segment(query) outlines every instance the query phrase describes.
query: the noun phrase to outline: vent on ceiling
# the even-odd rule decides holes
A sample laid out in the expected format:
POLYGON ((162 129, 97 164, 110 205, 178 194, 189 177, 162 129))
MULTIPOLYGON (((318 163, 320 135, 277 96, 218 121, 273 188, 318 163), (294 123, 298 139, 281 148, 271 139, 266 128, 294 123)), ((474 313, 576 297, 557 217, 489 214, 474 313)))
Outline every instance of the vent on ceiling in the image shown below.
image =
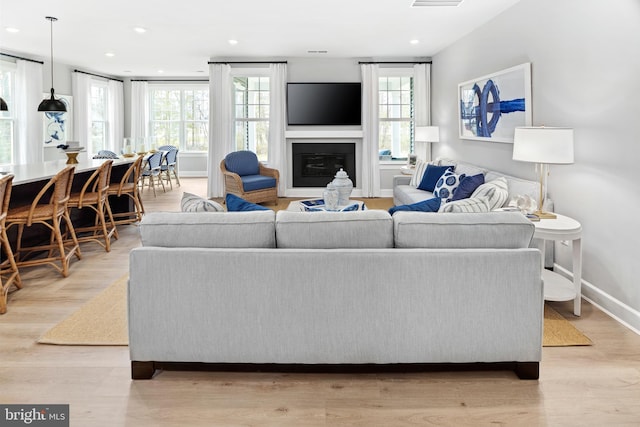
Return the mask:
POLYGON ((464 0, 412 0, 411 7, 427 7, 448 6, 457 6, 464 0))

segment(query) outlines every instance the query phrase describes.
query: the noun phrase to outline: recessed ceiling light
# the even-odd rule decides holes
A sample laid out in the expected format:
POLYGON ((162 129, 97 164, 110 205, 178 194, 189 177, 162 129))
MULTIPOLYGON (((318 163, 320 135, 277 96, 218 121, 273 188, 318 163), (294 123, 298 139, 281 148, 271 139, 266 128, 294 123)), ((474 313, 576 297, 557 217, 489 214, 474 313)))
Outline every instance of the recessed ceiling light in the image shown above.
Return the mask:
POLYGON ((457 6, 464 0, 413 0, 411 7, 428 7, 449 6, 457 6))
POLYGON ((147 30, 145 28, 141 27, 135 27, 133 30, 136 32, 141 34, 146 32, 147 30))
POLYGON ((115 55, 115 53, 111 52, 107 52, 106 51, 105 56, 110 57, 114 57, 115 55))
POLYGON ((419 40, 415 39, 412 40, 411 39, 409 43, 413 45, 419 44, 419 40))
POLYGON ((125 70, 122 72, 126 73, 130 73, 133 71, 129 70, 125 70))
POLYGON ((238 41, 234 39, 230 39, 229 41, 228 39, 228 43, 231 45, 237 45, 238 43, 238 41))
POLYGON ((5 31, 12 33, 16 33, 20 31, 19 29, 12 27, 6 27, 5 31))
POLYGON ((165 71, 161 69, 157 71, 159 74, 165 73, 163 72, 165 71))

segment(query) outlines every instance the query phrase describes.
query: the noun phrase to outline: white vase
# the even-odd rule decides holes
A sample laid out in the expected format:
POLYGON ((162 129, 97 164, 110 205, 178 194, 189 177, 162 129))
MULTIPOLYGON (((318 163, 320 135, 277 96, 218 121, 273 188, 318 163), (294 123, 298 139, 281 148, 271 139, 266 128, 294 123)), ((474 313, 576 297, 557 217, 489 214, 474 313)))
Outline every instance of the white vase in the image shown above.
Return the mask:
POLYGON ((323 193, 323 197, 326 210, 337 210, 339 202, 339 195, 338 191, 332 183, 329 183, 323 193))
POLYGON ((348 204, 351 193, 353 189, 353 183, 349 178, 347 173, 341 168, 336 174, 334 179, 332 182, 333 186, 337 189, 339 195, 338 206, 344 206, 348 204))

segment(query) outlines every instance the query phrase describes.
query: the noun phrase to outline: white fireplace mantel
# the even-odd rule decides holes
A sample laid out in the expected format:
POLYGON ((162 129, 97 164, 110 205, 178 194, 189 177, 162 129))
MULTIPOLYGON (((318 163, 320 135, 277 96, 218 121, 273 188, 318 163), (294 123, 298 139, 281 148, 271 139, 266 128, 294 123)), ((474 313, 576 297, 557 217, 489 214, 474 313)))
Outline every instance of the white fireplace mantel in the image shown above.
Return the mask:
POLYGON ((289 130, 285 132, 285 138, 288 139, 321 138, 363 138, 363 130, 289 130))

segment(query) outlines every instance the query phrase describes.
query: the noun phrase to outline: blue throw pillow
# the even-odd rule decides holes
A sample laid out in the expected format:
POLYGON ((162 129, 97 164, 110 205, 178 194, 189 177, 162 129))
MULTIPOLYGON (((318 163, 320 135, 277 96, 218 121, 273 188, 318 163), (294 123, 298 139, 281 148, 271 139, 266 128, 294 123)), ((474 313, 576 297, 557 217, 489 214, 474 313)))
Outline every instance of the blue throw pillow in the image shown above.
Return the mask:
POLYGON ((483 173, 471 176, 467 176, 463 179, 460 182, 450 201, 454 201, 469 198, 473 193, 480 185, 484 184, 485 180, 484 174, 483 173))
POLYGON ((437 182, 444 173, 448 170, 453 170, 454 166, 449 165, 441 166, 437 166, 429 164, 426 169, 424 173, 423 177, 419 185, 418 184, 418 189, 433 192, 437 182))
POLYGON ((436 184, 433 192, 434 196, 441 198, 445 202, 449 202, 456 193, 459 185, 461 181, 465 178, 464 174, 459 175, 450 170, 446 170, 436 184))
POLYGON ((419 202, 407 205, 403 205, 395 206, 389 209, 389 212, 392 216, 394 212, 399 211, 409 211, 432 212, 438 212, 441 204, 441 199, 437 197, 435 198, 429 199, 419 202))
POLYGON ((227 211, 246 211, 267 210, 271 210, 265 207, 258 204, 252 203, 245 200, 235 195, 228 193, 225 200, 227 207, 227 211))

